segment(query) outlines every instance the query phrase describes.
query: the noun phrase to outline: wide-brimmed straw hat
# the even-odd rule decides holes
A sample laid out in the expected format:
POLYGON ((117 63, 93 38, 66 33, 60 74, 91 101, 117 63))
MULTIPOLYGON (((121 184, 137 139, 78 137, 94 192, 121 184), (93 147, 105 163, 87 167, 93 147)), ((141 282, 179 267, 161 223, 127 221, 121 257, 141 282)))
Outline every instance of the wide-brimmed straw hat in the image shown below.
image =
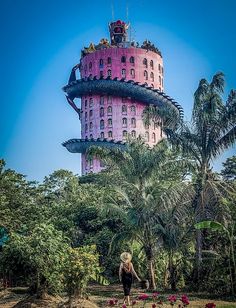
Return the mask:
POLYGON ((131 254, 127 252, 123 252, 120 256, 121 261, 125 263, 130 262, 132 258, 131 254))

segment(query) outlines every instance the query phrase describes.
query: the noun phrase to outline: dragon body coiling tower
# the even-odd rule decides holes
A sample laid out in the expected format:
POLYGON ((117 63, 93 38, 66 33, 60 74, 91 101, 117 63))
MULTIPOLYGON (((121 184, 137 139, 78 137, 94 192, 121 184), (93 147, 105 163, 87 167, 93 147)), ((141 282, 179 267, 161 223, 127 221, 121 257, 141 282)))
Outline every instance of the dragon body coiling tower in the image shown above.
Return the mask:
POLYGON ((164 87, 163 76, 163 60, 160 52, 150 41, 146 41, 140 46, 134 42, 128 40, 128 32, 129 25, 119 20, 109 24, 110 38, 110 42, 106 39, 102 39, 98 45, 90 44, 89 48, 83 48, 80 63, 73 68, 69 79, 69 83, 63 89, 66 93, 68 102, 75 110, 78 114, 81 121, 81 139, 72 139, 63 143, 67 150, 73 153, 82 153, 82 174, 101 171, 104 167, 101 161, 95 157, 93 160, 87 158, 86 150, 92 145, 96 145, 106 147, 120 147, 125 149, 125 144, 127 137, 134 138, 142 136, 148 145, 153 146, 162 138, 162 120, 161 118, 148 127, 144 125, 142 118, 143 112, 146 106, 151 104, 160 108, 164 108, 168 105, 173 111, 174 116, 179 117, 182 111, 180 106, 176 102, 163 92, 164 87), (75 98, 81 98, 81 103, 79 108, 75 102, 75 98), (76 69, 79 69, 81 78, 77 80, 76 75, 76 69))

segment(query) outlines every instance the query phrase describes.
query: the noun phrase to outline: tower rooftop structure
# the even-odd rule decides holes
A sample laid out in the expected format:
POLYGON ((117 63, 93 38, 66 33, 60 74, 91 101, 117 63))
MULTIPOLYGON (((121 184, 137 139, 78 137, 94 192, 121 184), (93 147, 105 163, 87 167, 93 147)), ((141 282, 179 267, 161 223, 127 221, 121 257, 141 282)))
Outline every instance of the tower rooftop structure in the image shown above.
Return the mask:
POLYGON ((181 117, 183 112, 181 106, 173 99, 164 93, 164 77, 163 60, 162 55, 158 48, 148 40, 144 41, 140 47, 138 43, 129 41, 128 36, 128 32, 129 24, 119 20, 109 23, 110 40, 102 38, 97 45, 92 43, 81 51, 81 58, 79 64, 73 67, 70 76, 68 84, 63 89, 66 94, 68 103, 72 106, 77 113, 81 122, 81 139, 72 139, 63 143, 67 150, 73 153, 82 153, 82 175, 91 172, 99 172, 104 168, 103 163, 96 158, 92 159, 88 159, 86 152, 89 147, 93 145, 98 145, 104 147, 118 147, 125 150, 125 144, 129 134, 132 138, 143 137, 149 146, 155 145, 159 140, 163 138, 162 131, 162 118, 147 128, 142 121, 142 115, 146 106, 153 105, 159 108, 165 108, 168 106, 175 118, 181 117), (74 102, 77 98, 81 99, 80 106, 74 102), (78 80, 75 73, 79 69, 80 73, 80 77, 78 80))

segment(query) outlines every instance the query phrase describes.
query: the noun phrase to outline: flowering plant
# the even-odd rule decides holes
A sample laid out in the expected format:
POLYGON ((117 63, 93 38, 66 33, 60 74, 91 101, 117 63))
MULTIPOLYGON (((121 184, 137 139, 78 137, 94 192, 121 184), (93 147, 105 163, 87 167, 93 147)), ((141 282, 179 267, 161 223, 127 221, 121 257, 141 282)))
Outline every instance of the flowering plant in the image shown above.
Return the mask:
POLYGON ((214 303, 207 303, 205 307, 206 308, 215 308, 216 306, 216 304, 214 303))

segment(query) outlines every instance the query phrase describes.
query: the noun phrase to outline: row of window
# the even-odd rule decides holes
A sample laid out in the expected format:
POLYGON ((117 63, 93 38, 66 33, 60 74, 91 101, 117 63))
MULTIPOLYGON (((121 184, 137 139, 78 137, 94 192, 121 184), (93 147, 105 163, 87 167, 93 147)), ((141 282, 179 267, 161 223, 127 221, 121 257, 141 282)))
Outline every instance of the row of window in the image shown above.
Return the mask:
MULTIPOLYGON (((127 114, 127 107, 126 105, 122 105, 122 114, 127 114)), ((100 117, 103 117, 105 114, 104 110, 105 111, 104 107, 100 107, 100 117)), ((136 108, 133 104, 130 108, 131 113, 134 114, 136 113, 136 108)), ((112 106, 108 106, 107 109, 107 114, 110 115, 112 114, 112 106)), ((93 110, 90 110, 89 113, 89 117, 93 117, 93 110)), ((87 121, 88 117, 88 112, 85 112, 85 121, 87 121)))
MULTIPOLYGON (((104 59, 100 59, 99 62, 99 68, 103 68, 104 66, 104 59)), ((129 59, 129 62, 134 65, 135 63, 135 59, 132 55, 129 59)), ((143 65, 147 68, 148 66, 148 62, 147 58, 144 58, 143 61, 143 65)), ((127 61, 127 60, 125 56, 122 56, 121 59, 121 63, 125 64, 127 61)), ((163 67, 159 64, 158 63, 158 68, 159 72, 163 74, 163 67)), ((107 60, 107 64, 110 65, 112 64, 112 60, 111 57, 108 57, 107 60)), ((153 60, 150 60, 150 65, 151 69, 154 69, 154 64, 153 60)), ((91 61, 89 64, 89 69, 91 72, 93 65, 91 61)), ((87 71, 87 64, 85 64, 84 70, 87 71)))
MULTIPOLYGON (((146 131, 144 137, 145 141, 148 142, 150 141, 150 136, 148 131, 146 131)), ((127 130, 123 130, 122 135, 123 139, 126 139, 128 137, 128 133, 127 130)), ((151 136, 151 141, 154 143, 156 143, 156 134, 153 132, 151 136)), ((132 138, 136 138, 136 131, 134 130, 132 130, 130 135, 131 135, 132 138)), ((113 136, 113 135, 112 131, 108 131, 108 138, 112 138, 113 136)), ((100 138, 103 139, 105 138, 105 133, 103 132, 100 133, 100 138)), ((93 136, 91 133, 89 137, 91 140, 93 137, 93 136)), ((88 137, 87 135, 86 138, 88 137)))

